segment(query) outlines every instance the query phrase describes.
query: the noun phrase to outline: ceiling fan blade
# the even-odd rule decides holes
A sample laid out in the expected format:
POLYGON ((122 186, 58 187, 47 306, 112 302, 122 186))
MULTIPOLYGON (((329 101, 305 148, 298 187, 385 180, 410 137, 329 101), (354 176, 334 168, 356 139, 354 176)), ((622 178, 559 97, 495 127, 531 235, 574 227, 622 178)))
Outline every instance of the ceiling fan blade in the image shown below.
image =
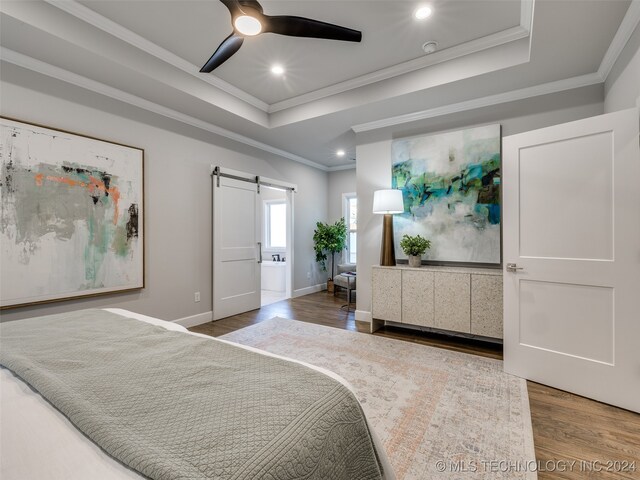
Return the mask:
POLYGON ((243 36, 237 35, 234 32, 224 40, 204 66, 200 70, 201 73, 209 73, 221 65, 240 49, 244 40, 243 36))
POLYGON ((243 7, 248 7, 261 13, 263 10, 261 6, 258 1, 254 0, 220 0, 227 8, 231 12, 232 18, 243 14, 243 7))
POLYGON ((237 0, 241 7, 248 7, 261 13, 263 12, 263 9, 259 2, 255 0, 237 0))
POLYGON ((230 12, 232 16, 232 17, 241 12, 241 7, 238 1, 236 0, 220 0, 227 8, 230 12))
POLYGON ((269 32, 283 35, 337 40, 355 42, 360 42, 362 38, 362 33, 356 30, 312 19, 294 16, 265 16, 264 17, 265 24, 263 27, 263 33, 269 32))

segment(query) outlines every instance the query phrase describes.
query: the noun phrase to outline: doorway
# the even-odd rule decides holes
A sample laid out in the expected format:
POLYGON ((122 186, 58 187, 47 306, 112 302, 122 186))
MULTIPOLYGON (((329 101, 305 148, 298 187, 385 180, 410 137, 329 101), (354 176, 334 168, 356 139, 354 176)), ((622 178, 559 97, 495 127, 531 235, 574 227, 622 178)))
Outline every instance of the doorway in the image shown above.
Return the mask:
POLYGON ((262 212, 262 230, 261 228, 263 259, 261 266, 261 307, 287 299, 291 296, 287 289, 287 267, 288 261, 287 246, 291 235, 288 227, 287 216, 288 205, 286 189, 272 187, 265 187, 261 190, 262 212))
POLYGON ((293 218, 295 185, 230 169, 212 166, 213 186, 213 242, 212 249, 213 321, 257 309, 263 305, 292 297, 293 247, 293 218), (274 274, 277 278, 268 278, 263 302, 263 264, 267 276, 274 274))
POLYGON ((638 294, 640 271, 638 248, 640 241, 640 191, 636 183, 640 173, 638 137, 638 110, 634 108, 505 137, 503 144, 504 254, 506 264, 504 280, 504 365, 505 371, 534 381, 640 413, 640 392, 638 351, 640 298, 638 294))

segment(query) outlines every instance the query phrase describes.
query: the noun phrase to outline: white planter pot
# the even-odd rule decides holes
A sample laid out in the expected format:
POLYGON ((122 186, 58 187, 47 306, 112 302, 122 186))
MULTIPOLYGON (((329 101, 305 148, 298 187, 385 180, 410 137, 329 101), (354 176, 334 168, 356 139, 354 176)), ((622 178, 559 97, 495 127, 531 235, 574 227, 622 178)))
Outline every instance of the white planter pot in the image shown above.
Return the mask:
POLYGON ((408 259, 409 266, 413 268, 417 268, 421 267, 421 256, 419 255, 410 255, 409 254, 408 259))

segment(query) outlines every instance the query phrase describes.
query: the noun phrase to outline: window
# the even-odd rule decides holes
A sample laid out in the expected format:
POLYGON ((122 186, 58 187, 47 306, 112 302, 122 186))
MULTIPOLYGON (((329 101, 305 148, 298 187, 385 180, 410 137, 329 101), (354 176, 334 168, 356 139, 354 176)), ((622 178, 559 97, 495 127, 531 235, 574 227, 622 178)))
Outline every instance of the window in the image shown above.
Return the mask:
POLYGON ((273 201, 271 202, 265 202, 265 248, 272 250, 286 250, 286 202, 282 201, 273 201))
POLYGON ((345 212, 345 217, 347 224, 348 231, 347 246, 348 263, 356 263, 357 253, 357 197, 353 194, 344 194, 345 212))

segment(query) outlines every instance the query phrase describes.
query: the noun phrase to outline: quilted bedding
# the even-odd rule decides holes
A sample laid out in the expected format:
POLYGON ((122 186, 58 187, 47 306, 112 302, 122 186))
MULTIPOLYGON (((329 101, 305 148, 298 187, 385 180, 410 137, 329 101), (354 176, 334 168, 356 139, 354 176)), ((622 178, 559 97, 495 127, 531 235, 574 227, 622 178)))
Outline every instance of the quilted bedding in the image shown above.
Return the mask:
POLYGON ((233 345, 168 330, 101 310, 85 310, 76 312, 4 323, 0 327, 1 336, 0 363, 17 374, 70 419, 74 425, 114 458, 152 479, 334 479, 380 479, 384 473, 361 407, 351 392, 339 382, 321 373, 296 363, 255 353, 233 345))

